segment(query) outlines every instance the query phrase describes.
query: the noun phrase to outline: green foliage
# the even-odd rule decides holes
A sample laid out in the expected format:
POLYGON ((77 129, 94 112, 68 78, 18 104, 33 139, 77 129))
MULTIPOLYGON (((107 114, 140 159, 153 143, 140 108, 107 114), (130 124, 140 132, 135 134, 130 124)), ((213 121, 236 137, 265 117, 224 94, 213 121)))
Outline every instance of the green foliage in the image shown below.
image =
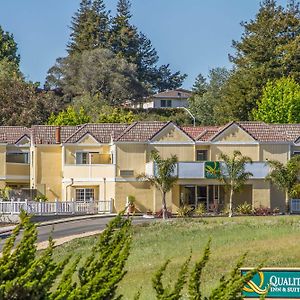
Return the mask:
POLYGON ((206 212, 206 205, 204 203, 200 203, 196 208, 193 213, 197 216, 203 216, 206 212))
POLYGON ((44 202, 48 201, 48 198, 43 194, 39 194, 41 195, 37 195, 34 199, 34 201, 40 202, 44 202))
POLYGON ((275 0, 265 0, 261 2, 259 11, 253 19, 247 22, 241 22, 244 31, 240 41, 234 41, 232 46, 235 50, 235 54, 229 57, 234 66, 233 72, 225 85, 221 111, 222 123, 234 119, 243 120, 247 120, 252 117, 252 110, 256 108, 258 102, 262 95, 263 89, 269 80, 273 81, 282 77, 292 76, 298 84, 300 80, 299 64, 295 62, 299 59, 300 22, 299 13, 299 7, 296 1, 289 1, 287 7, 285 8, 277 4, 275 0))
POLYGON ((13 63, 17 68, 19 65, 20 57, 17 53, 17 45, 13 37, 13 35, 8 32, 4 31, 0 25, 0 61, 6 59, 7 61, 13 63))
POLYGON ((84 261, 83 265, 79 270, 79 281, 73 281, 73 275, 76 271, 80 257, 78 257, 72 262, 70 266, 66 266, 70 258, 70 256, 59 263, 55 263, 52 257, 54 244, 51 238, 49 240, 49 246, 41 255, 37 255, 37 251, 35 243, 37 239, 37 233, 36 226, 30 222, 30 218, 22 211, 21 218, 21 223, 16 226, 12 234, 5 242, 0 260, 0 299, 6 300, 13 299, 36 300, 40 299, 47 300, 96 299, 112 299, 115 295, 118 282, 122 279, 125 273, 124 266, 128 256, 131 241, 130 220, 118 216, 110 222, 96 244, 90 252, 89 257, 84 261), (13 250, 17 237, 22 229, 23 231, 22 237, 13 250), (53 286, 58 277, 62 272, 62 277, 57 283, 55 289, 53 286))
POLYGON ((204 250, 203 256, 195 264, 191 272, 188 277, 188 267, 191 257, 189 257, 182 267, 178 275, 178 279, 174 287, 177 285, 177 289, 171 290, 170 286, 164 287, 162 280, 163 275, 170 261, 168 259, 164 264, 155 274, 152 280, 152 285, 156 293, 156 299, 161 299, 165 300, 174 299, 182 299, 181 292, 186 282, 188 281, 188 299, 193 300, 217 300, 221 299, 232 300, 243 300, 242 291, 244 286, 257 272, 261 266, 248 272, 244 275, 242 275, 240 269, 245 261, 246 254, 243 255, 228 276, 222 276, 219 285, 214 289, 213 289, 208 297, 202 297, 201 286, 202 281, 201 279, 203 270, 209 260, 211 239, 209 240, 204 250))
POLYGON ((47 124, 50 125, 55 125, 59 126, 64 125, 78 125, 88 123, 90 122, 90 118, 85 112, 83 108, 80 108, 79 112, 76 112, 70 105, 67 109, 62 111, 56 115, 52 113, 48 120, 47 124))
POLYGON ((187 217, 192 215, 192 208, 188 205, 182 205, 184 206, 180 206, 177 211, 177 216, 180 217, 187 217))
POLYGON ((148 181, 151 185, 155 186, 162 194, 162 208, 163 218, 165 219, 167 216, 166 197, 166 193, 170 191, 178 179, 178 177, 174 175, 175 168, 178 160, 176 155, 172 155, 170 158, 164 159, 159 155, 158 151, 151 151, 150 157, 153 161, 155 165, 154 175, 150 175, 142 174, 137 177, 140 180, 144 180, 148 181))
POLYGON ((300 85, 292 78, 283 78, 273 81, 268 81, 265 88, 264 87, 263 94, 261 100, 257 104, 257 109, 253 111, 253 115, 255 120, 263 121, 269 123, 300 123, 300 85))
POLYGON ((71 30, 70 41, 67 48, 69 53, 73 54, 77 52, 82 52, 86 50, 90 50, 94 49, 98 47, 104 47, 108 41, 109 33, 109 26, 110 20, 104 4, 103 0, 81 0, 80 6, 78 10, 72 18, 71 26, 71 30))
POLYGON ((236 211, 238 214, 247 215, 251 214, 253 212, 252 207, 252 205, 246 202, 244 202, 244 203, 237 206, 236 211))
POLYGON ((41 91, 37 89, 36 84, 26 82, 13 71, 12 77, 6 77, 0 78, 0 125, 23 126, 27 126, 29 127, 33 124, 41 124, 45 123, 52 112, 55 112, 63 106, 63 104, 59 98, 52 92, 41 91))
POLYGON ((271 160, 267 162, 271 169, 271 170, 267 176, 266 179, 276 185, 281 191, 286 192, 289 197, 296 197, 300 196, 299 190, 299 180, 300 160, 300 156, 294 156, 285 164, 275 160, 271 160))
POLYGON ((2 201, 7 201, 11 199, 9 199, 10 197, 10 191, 13 190, 9 187, 7 186, 1 189, 0 190, 0 199, 4 200, 2 201))
POLYGON ((243 187, 246 181, 252 176, 252 172, 246 172, 245 167, 247 163, 252 163, 251 157, 243 156, 240 151, 235 150, 232 157, 222 153, 220 157, 224 162, 225 165, 224 168, 221 168, 221 173, 219 179, 223 184, 224 182, 226 189, 230 192, 229 199, 229 216, 231 217, 233 213, 233 196, 234 192, 240 191, 243 187))
POLYGON ((198 261, 195 264, 190 275, 190 278, 188 286, 189 299, 192 300, 201 300, 201 279, 202 271, 204 268, 209 259, 210 251, 211 240, 210 238, 204 250, 204 252, 202 258, 198 261))
POLYGON ((186 282, 187 273, 188 269, 188 265, 191 259, 191 257, 189 257, 184 263, 179 271, 177 280, 172 289, 170 286, 164 287, 162 280, 163 274, 166 270, 167 266, 170 262, 170 260, 167 260, 164 264, 154 275, 152 279, 152 285, 156 293, 156 299, 163 300, 176 300, 181 299, 181 292, 186 282))
POLYGON ((134 122, 135 120, 135 116, 132 111, 126 111, 120 108, 113 108, 110 113, 106 112, 103 112, 99 114, 98 123, 124 123, 129 124, 134 122))
POLYGON ((189 100, 189 107, 195 116, 198 122, 203 125, 210 125, 219 124, 220 120, 219 111, 219 107, 222 106, 223 87, 230 74, 229 71, 224 68, 215 68, 210 70, 208 75, 209 83, 206 82, 204 77, 197 77, 194 86, 193 92, 193 96, 189 100))

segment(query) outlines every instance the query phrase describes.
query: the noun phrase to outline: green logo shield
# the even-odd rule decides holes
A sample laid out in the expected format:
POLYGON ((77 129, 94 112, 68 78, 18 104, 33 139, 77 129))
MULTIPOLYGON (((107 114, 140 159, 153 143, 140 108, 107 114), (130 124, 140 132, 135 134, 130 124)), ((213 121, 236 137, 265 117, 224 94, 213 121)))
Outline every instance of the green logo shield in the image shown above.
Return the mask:
POLYGON ((220 162, 208 161, 206 161, 204 166, 205 174, 205 178, 212 179, 217 179, 220 175, 220 162))

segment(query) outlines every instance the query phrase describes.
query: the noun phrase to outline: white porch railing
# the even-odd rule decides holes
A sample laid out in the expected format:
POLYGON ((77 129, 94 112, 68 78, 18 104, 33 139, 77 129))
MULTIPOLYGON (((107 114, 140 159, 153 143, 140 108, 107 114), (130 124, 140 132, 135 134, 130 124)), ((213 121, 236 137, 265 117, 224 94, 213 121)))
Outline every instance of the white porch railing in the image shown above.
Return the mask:
POLYGON ((37 215, 61 215, 84 214, 92 214, 111 213, 113 208, 113 200, 111 199, 107 201, 80 202, 72 201, 62 201, 48 202, 50 201, 42 202, 30 201, 24 200, 26 201, 17 200, 17 202, 13 199, 9 201, 4 201, 0 200, 0 214, 19 214, 23 210, 30 214, 37 215))

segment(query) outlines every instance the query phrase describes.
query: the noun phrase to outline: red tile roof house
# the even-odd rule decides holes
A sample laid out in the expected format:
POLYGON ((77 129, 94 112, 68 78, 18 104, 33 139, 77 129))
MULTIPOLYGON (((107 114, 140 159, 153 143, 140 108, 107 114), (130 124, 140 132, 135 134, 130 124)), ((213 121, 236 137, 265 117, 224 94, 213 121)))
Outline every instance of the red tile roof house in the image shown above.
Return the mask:
POLYGON ((43 194, 51 201, 57 199, 65 201, 107 200, 113 199, 113 211, 120 211, 124 209, 127 195, 133 195, 136 199, 136 205, 142 212, 159 210, 161 206, 161 196, 157 190, 146 183, 138 180, 137 176, 143 172, 153 176, 155 167, 149 155, 152 150, 157 150, 164 159, 175 153, 178 158, 177 171, 178 181, 167 197, 168 208, 175 212, 183 204, 194 206, 202 204, 209 208, 216 205, 223 206, 227 200, 224 186, 215 178, 206 177, 205 169, 206 161, 219 161, 221 152, 232 156, 233 150, 240 150, 242 154, 251 157, 253 164, 246 167, 253 175, 247 182, 241 193, 235 195, 236 205, 246 202, 255 207, 266 206, 272 209, 279 208, 283 213, 286 208, 285 195, 264 178, 269 172, 267 160, 278 160, 285 164, 294 155, 300 154, 300 124, 288 124, 272 125, 261 122, 231 122, 223 126, 181 127, 172 122, 135 122, 131 124, 87 124, 75 126, 58 126, 36 125, 29 129, 24 127, 0 126, 0 189, 6 186, 16 189, 34 189, 43 194))
POLYGON ((153 95, 148 97, 142 105, 142 108, 146 109, 149 108, 170 108, 187 107, 188 105, 188 98, 192 96, 192 92, 184 89, 175 89, 173 90, 167 90, 153 95))

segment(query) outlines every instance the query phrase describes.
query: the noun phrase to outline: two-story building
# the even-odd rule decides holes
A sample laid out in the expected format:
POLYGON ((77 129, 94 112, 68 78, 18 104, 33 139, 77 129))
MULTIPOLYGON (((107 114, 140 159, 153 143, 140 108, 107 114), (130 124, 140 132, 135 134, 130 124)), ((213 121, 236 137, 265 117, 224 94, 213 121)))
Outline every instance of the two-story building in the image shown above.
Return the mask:
POLYGON ((114 210, 119 211, 125 208, 126 196, 133 195, 136 199, 136 206, 141 211, 159 211, 161 207, 161 194, 147 182, 138 180, 137 176, 143 173, 150 175, 155 174, 155 165, 150 158, 151 150, 157 150, 164 159, 173 154, 177 155, 178 161, 175 172, 179 179, 167 198, 168 207, 175 212, 181 204, 187 204, 195 206, 203 203, 209 210, 224 206, 227 200, 226 190, 219 180, 206 172, 207 166, 219 161, 221 152, 232 156, 233 150, 238 150, 250 157, 254 161, 245 168, 253 174, 241 192, 235 195, 235 204, 247 202, 255 207, 266 206, 272 209, 278 207, 281 211, 285 211, 285 195, 264 179, 270 170, 266 163, 267 159, 278 160, 284 163, 292 156, 300 153, 300 124, 284 125, 271 125, 260 122, 232 122, 224 126, 192 127, 180 127, 171 122, 136 122, 132 124, 87 124, 76 126, 50 126, 44 125, 34 126, 30 129, 22 127, 0 127, 1 188, 9 186, 15 189, 32 189, 52 200, 57 199, 65 201, 85 201, 114 199, 114 210))

